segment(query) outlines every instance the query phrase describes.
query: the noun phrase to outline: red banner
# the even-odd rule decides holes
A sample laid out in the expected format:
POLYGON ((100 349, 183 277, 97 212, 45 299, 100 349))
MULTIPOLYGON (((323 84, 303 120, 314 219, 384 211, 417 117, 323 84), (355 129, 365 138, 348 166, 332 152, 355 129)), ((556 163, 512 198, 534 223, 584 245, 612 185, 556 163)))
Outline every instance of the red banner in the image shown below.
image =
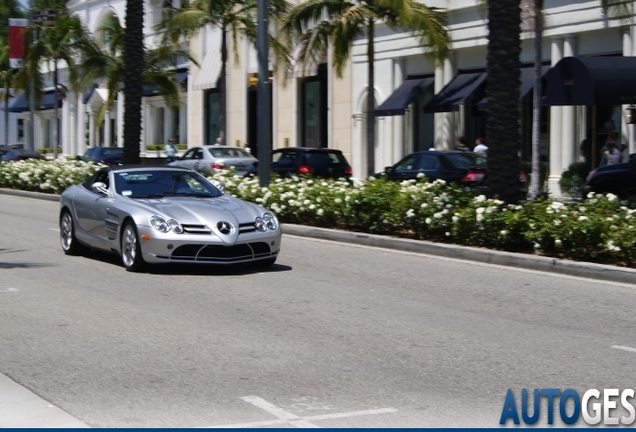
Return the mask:
POLYGON ((11 68, 20 68, 24 67, 24 57, 27 39, 27 31, 28 19, 17 19, 9 18, 9 64, 11 68))

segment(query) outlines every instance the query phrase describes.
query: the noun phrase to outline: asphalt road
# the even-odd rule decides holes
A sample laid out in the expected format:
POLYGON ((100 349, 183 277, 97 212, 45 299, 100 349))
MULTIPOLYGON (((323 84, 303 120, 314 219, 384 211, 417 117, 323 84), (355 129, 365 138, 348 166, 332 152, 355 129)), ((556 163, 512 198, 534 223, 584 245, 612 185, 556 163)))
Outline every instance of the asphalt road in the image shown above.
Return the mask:
POLYGON ((636 348, 636 285, 612 283, 380 249, 286 236, 277 265, 268 271, 254 272, 248 268, 203 270, 195 267, 162 267, 145 274, 127 273, 113 255, 94 253, 84 257, 66 257, 59 248, 57 224, 58 203, 0 195, 0 372, 89 426, 154 427, 262 426, 347 427, 498 426, 507 388, 574 388, 580 393, 590 388, 635 388, 636 352, 614 347, 636 348))

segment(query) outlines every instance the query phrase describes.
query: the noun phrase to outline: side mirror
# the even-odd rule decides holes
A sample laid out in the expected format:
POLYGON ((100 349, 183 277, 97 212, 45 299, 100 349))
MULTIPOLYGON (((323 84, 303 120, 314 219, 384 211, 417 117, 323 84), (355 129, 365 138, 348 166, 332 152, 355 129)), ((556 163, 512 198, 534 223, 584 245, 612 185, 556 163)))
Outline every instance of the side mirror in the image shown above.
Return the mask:
POLYGON ((385 167, 385 173, 390 173, 394 171, 394 167, 393 166, 389 166, 385 167))
POLYGON ((217 180, 213 180, 212 183, 215 187, 221 191, 223 191, 225 186, 224 182, 217 180))
POLYGON ((108 194, 108 189, 105 183, 101 182, 96 182, 92 184, 92 188, 93 190, 103 194, 106 195, 108 194))

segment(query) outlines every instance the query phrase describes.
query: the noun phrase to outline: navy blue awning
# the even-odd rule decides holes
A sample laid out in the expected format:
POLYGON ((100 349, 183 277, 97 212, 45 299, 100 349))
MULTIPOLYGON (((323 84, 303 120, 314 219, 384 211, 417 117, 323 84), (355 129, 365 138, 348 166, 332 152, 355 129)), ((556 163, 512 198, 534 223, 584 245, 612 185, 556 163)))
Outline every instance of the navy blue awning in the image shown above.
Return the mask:
POLYGON ((636 103, 636 57, 606 57, 566 57, 559 61, 546 76, 546 84, 545 95, 542 100, 542 106, 610 105, 629 104, 636 103))
POLYGON ((462 73, 455 76, 424 108, 424 112, 445 112, 458 111, 460 106, 486 79, 486 72, 475 72, 471 73, 462 73))
MULTIPOLYGON (((525 67, 520 69, 521 74, 520 77, 521 82, 520 91, 520 99, 523 99, 534 87, 534 65, 529 67, 525 67)), ((477 105, 478 109, 483 111, 487 109, 487 98, 485 97, 479 101, 477 105)), ((541 69, 541 74, 543 78, 550 69, 550 65, 543 65, 541 69)))
POLYGON ((83 97, 83 103, 85 104, 87 103, 94 92, 99 86, 98 84, 95 84, 91 89, 86 92, 85 93, 83 97))
MULTIPOLYGON (((184 70, 177 72, 174 76, 175 81, 185 90, 187 87, 188 70, 184 70)), ((159 95, 159 92, 155 86, 150 84, 144 84, 142 88, 142 96, 146 97, 159 95)))
MULTIPOLYGON (((29 111, 29 106, 26 94, 22 93, 13 101, 9 108, 9 112, 19 113, 22 112, 29 111)), ((36 110, 48 110, 54 108, 54 96, 53 89, 45 93, 39 101, 36 101, 36 110)), ((62 99, 60 99, 58 103, 58 107, 62 107, 62 99)))
POLYGON ((425 90, 434 82, 434 78, 424 78, 422 79, 412 79, 404 81, 382 104, 376 108, 375 113, 376 116, 382 116, 405 115, 405 108, 411 103, 425 90))

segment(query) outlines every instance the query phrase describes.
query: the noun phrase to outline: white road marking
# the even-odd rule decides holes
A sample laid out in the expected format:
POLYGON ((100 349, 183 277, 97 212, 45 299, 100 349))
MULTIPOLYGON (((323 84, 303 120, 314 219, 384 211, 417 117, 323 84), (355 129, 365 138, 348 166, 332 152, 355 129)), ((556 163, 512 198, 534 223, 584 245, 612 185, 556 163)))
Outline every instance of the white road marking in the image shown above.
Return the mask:
POLYGON ((289 425, 301 428, 320 428, 309 420, 321 420, 381 414, 397 412, 397 409, 391 408, 386 408, 356 411, 345 413, 336 413, 316 415, 303 417, 296 415, 276 406, 257 396, 246 396, 241 398, 242 400, 260 408, 278 418, 278 420, 273 420, 214 426, 211 428, 239 428, 258 427, 278 425, 289 425))
POLYGON ((59 232, 59 228, 47 228, 47 229, 52 231, 59 232))
POLYGON ((636 348, 634 348, 623 346, 612 346, 612 348, 621 350, 631 352, 636 353, 636 348))
POLYGON ((9 288, 4 289, 0 289, 0 293, 13 292, 19 291, 17 290, 19 289, 9 287, 9 288))
POLYGON ((636 289, 636 284, 625 283, 586 278, 578 276, 575 276, 537 270, 526 269, 518 267, 500 265, 449 257, 432 255, 424 253, 405 251, 394 249, 370 246, 344 242, 300 236, 289 234, 284 234, 284 236, 304 240, 350 247, 367 249, 387 253, 394 253, 431 258, 436 260, 453 261, 473 265, 520 272, 525 273, 583 281, 593 281, 601 284, 633 289, 636 289))

